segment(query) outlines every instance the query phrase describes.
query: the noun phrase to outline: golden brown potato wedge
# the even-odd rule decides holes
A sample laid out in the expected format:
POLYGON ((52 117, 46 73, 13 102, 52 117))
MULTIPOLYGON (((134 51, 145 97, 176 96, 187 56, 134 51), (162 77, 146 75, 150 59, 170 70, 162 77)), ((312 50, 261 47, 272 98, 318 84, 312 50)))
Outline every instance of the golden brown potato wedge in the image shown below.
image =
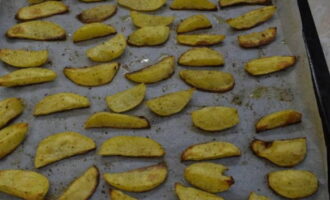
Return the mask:
POLYGON ((188 35, 188 34, 186 35, 177 35, 176 39, 179 44, 191 46, 208 46, 218 44, 222 42, 225 38, 225 35, 215 34, 194 34, 188 35))
MULTIPOLYGON (((29 4, 36 4, 41 3, 47 1, 51 1, 49 0, 27 0, 29 4)), ((60 0, 56 0, 54 1, 58 1, 60 0)), ((55 0, 51 0, 53 1, 55 0)))
POLYGON ((47 178, 41 174, 33 171, 25 170, 0 170, 0 191, 26 200, 44 200, 49 188, 49 182, 47 178))
POLYGON ((6 125, 12 120, 17 117, 22 113, 24 109, 24 105, 22 99, 18 98, 7 98, 0 101, 0 128, 4 127, 6 125))
POLYGON ((127 195, 128 194, 125 194, 122 192, 118 190, 112 189, 109 190, 109 195, 111 199, 112 200, 137 200, 137 199, 127 195))
POLYGON ((106 101, 108 106, 113 112, 117 112, 118 113, 127 111, 132 109, 136 107, 141 104, 144 99, 146 92, 147 87, 143 84, 138 85, 126 90, 106 97, 106 101))
POLYGON ((81 22, 86 23, 101 22, 109 18, 115 14, 117 10, 117 6, 116 5, 108 4, 104 4, 102 5, 96 6, 92 8, 87 9, 81 12, 77 17, 81 22))
POLYGON ((249 196, 249 199, 247 200, 269 200, 271 199, 265 196, 259 195, 254 192, 251 192, 249 196))
POLYGON ((88 3, 95 2, 99 2, 104 1, 106 0, 80 0, 80 1, 88 3))
POLYGON ((119 189, 131 192, 143 192, 151 190, 155 188, 161 184, 166 180, 167 176, 167 167, 165 163, 161 163, 159 164, 150 166, 136 169, 124 172, 116 173, 108 173, 104 174, 104 178, 107 183, 119 189))
POLYGON ((183 110, 189 102, 190 101, 195 90, 196 89, 190 89, 188 90, 184 90, 167 94, 162 96, 158 97, 148 100, 146 104, 150 110, 158 115, 163 116, 169 116, 177 113, 183 110))
POLYGON ((219 52, 209 48, 205 47, 200 47, 202 48, 193 48, 188 50, 182 54, 179 58, 178 62, 180 65, 191 66, 216 66, 223 65, 225 61, 224 60, 224 56, 220 53, 219 52))
POLYGON ((113 79, 117 73, 118 69, 119 71, 120 64, 115 62, 113 63, 109 63, 96 65, 87 67, 79 68, 65 67, 63 71, 66 77, 72 81, 73 82, 81 86, 87 86, 87 87, 104 85, 110 83, 113 79))
POLYGON ((17 70, 5 75, 0 77, 0 86, 7 87, 12 87, 29 85, 43 83, 52 81, 56 79, 57 75, 54 71, 49 69, 35 68, 26 68, 28 69, 23 69, 17 70))
POLYGON ((237 5, 243 4, 252 5, 264 5, 271 4, 271 0, 219 0, 219 5, 222 7, 227 7, 237 5))
POLYGON ((185 19, 178 25, 176 30, 178 34, 179 33, 184 33, 202 29, 205 29, 212 28, 212 25, 208 18, 204 15, 200 14, 196 15, 193 15, 185 19))
POLYGON ((217 10, 217 6, 215 4, 208 0, 174 0, 170 6, 171 9, 176 10, 206 10, 213 11, 217 10))
POLYGON ((220 197, 210 193, 191 187, 187 187, 179 183, 176 183, 175 186, 175 191, 179 199, 180 200, 224 200, 224 199, 220 197))
POLYGON ((83 135, 79 133, 73 132, 61 132, 63 133, 58 133, 47 137, 40 142, 37 148, 34 163, 35 167, 38 168, 42 167, 60 160, 70 157, 88 152, 95 149, 96 145, 94 141, 90 138, 83 135))
POLYGON ((170 31, 169 27, 160 25, 161 26, 151 26, 143 27, 135 31, 131 34, 130 34, 128 38, 127 43, 133 46, 155 46, 160 45, 164 43, 168 40, 170 32, 170 31))
POLYGON ((99 172, 97 166, 93 166, 88 169, 79 177, 71 183, 64 193, 57 199, 60 200, 75 200, 73 199, 80 200, 86 200, 90 198, 92 196, 96 189, 99 182, 99 172))
POLYGON ((166 26, 172 24, 175 18, 174 16, 160 16, 147 14, 135 11, 131 11, 130 14, 133 24, 138 27, 156 26, 166 26))
POLYGON ((152 139, 138 136, 117 136, 109 139, 104 142, 101 147, 98 153, 99 155, 106 156, 117 156, 138 157, 160 157, 165 155, 165 152, 163 147, 159 143, 152 139))
POLYGON ((160 9, 166 2, 166 0, 117 0, 118 4, 131 10, 142 11, 154 11, 160 9))
POLYGON ((184 172, 184 176, 187 181, 192 185, 207 192, 215 193, 220 192, 222 192, 230 189, 231 185, 234 184, 234 179, 230 176, 226 176, 223 174, 228 168, 220 164, 218 164, 207 162, 199 162, 201 163, 196 163, 192 164, 185 168, 184 172))
POLYGON ((296 62, 296 57, 294 56, 273 56, 271 57, 265 57, 257 59, 250 60, 244 67, 247 72, 251 75, 258 76, 273 73, 278 71, 283 70, 294 65, 296 62))
POLYGON ((264 6, 266 7, 259 8, 246 13, 238 17, 226 20, 229 25, 233 28, 237 30, 242 30, 251 28, 256 26, 268 20, 275 14, 276 10, 276 6, 264 6))
POLYGON ((238 41, 240 46, 244 48, 253 48, 262 46, 270 43, 275 40, 277 32, 277 28, 275 27, 270 27, 272 28, 268 28, 260 32, 255 32, 243 35, 238 36, 238 41))
POLYGON ((189 85, 198 89, 211 92, 226 92, 230 90, 234 87, 235 83, 234 77, 229 73, 225 72, 210 70, 184 70, 180 71, 180 78, 189 85))
POLYGON ((86 24, 78 29, 73 33, 73 41, 76 42, 84 41, 96 38, 98 38, 110 35, 116 33, 116 29, 110 25, 95 22, 95 23, 86 24))
POLYGON ((139 83, 143 83, 147 84, 154 83, 167 79, 173 75, 175 66, 175 59, 173 56, 169 56, 164 58, 158 62, 150 66, 148 66, 139 70, 131 72, 125 74, 125 77, 130 80, 139 83))
POLYGON ((62 27, 55 23, 49 21, 45 21, 35 20, 36 21, 32 21, 20 23, 13 26, 7 31, 6 36, 9 38, 18 38, 34 40, 46 41, 61 40, 65 40, 66 38, 66 32, 62 27))
POLYGON ((317 192, 318 188, 318 180, 316 176, 312 173, 308 171, 304 170, 279 170, 281 171, 276 171, 268 174, 268 184, 271 189, 276 193, 286 198, 292 199, 296 199, 305 198, 317 192))
POLYGON ((98 112, 89 117, 85 123, 85 127, 86 129, 91 128, 96 128, 107 127, 111 128, 130 129, 139 129, 150 128, 149 120, 145 119, 147 118, 130 115, 121 114, 106 112, 98 112))
POLYGON ((29 50, 17 49, 19 50, 11 49, 0 49, 0 60, 1 60, 7 64, 12 66, 21 68, 30 67, 38 67, 44 64, 48 61, 48 51, 46 50, 35 51, 29 50))

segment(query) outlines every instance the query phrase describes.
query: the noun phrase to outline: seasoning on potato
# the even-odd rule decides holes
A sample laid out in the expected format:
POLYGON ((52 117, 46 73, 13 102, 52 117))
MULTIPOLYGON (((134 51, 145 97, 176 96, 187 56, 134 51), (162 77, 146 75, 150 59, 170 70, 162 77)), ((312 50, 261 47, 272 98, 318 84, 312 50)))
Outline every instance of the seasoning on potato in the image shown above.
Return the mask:
POLYGON ((0 49, 0 60, 11 66, 22 68, 31 67, 38 67, 44 64, 48 61, 48 51, 46 50, 38 50, 38 51, 19 49, 0 49))
POLYGON ((143 27, 135 31, 129 35, 127 42, 129 45, 136 46, 155 46, 160 45, 164 43, 168 40, 170 32, 170 31, 169 27, 165 26, 149 26, 147 27, 143 27))
POLYGON ((122 6, 131 10, 140 11, 154 11, 159 9, 166 4, 166 0, 117 0, 118 4, 122 6))
POLYGON ((223 198, 207 192, 191 187, 187 187, 179 183, 176 183, 175 186, 175 191, 179 199, 180 200, 224 200, 223 198))
POLYGON ((7 99, 2 99, 0 102, 0 128, 4 127, 6 125, 11 121, 17 117, 23 112, 24 108, 23 100, 19 98, 5 98, 7 99))
POLYGON ((108 173, 104 174, 104 178, 106 182, 112 186, 117 188, 123 190, 131 192, 145 192, 151 190, 155 188, 161 184, 166 180, 168 172, 167 167, 165 163, 161 163, 155 165, 149 166, 128 171, 124 172, 114 173, 108 173))
POLYGON ((264 5, 271 4, 271 0, 219 0, 219 5, 222 7, 227 7, 237 5, 243 4, 250 5, 264 5))
POLYGON ((119 190, 114 189, 110 189, 109 191, 109 195, 111 199, 112 200, 137 200, 137 199, 127 195, 128 194, 125 194, 119 190))
POLYGON ((197 14, 199 15, 193 15, 184 19, 177 27, 176 32, 179 33, 184 33, 202 29, 205 29, 212 28, 212 25, 210 21, 206 16, 202 14, 197 14))
POLYGON ((94 22, 96 23, 92 23, 84 25, 76 30, 73 34, 73 42, 79 42, 88 40, 96 38, 104 37, 116 33, 116 29, 110 25, 94 22))
POLYGON ((217 34, 189 34, 191 35, 185 34, 187 35, 177 35, 176 39, 179 44, 191 46, 208 46, 218 44, 222 42, 225 38, 225 35, 217 34))
POLYGON ((271 199, 265 196, 259 195, 254 192, 251 192, 249 196, 249 199, 247 200, 269 200, 271 199))
POLYGON ((178 62, 180 65, 191 66, 199 66, 197 67, 204 66, 217 66, 222 65, 225 63, 223 55, 217 51, 214 50, 206 47, 203 47, 199 48, 193 48, 188 50, 182 54, 179 58, 178 62))
POLYGON ((70 157, 88 152, 95 149, 96 145, 94 141, 90 138, 83 135, 79 133, 73 132, 60 132, 62 133, 57 133, 49 136, 42 140, 39 144, 37 148, 35 157, 34 164, 36 168, 40 168, 60 160, 70 157))
POLYGON ((108 4, 104 4, 102 5, 96 6, 92 8, 87 9, 81 12, 77 17, 82 23, 86 23, 101 22, 109 18, 115 14, 117 10, 117 6, 116 5, 108 4))
POLYGON ((270 43, 275 40, 277 32, 277 28, 275 27, 270 27, 272 28, 268 28, 260 32, 255 32, 243 35, 240 35, 236 38, 238 38, 239 45, 244 48, 253 48, 262 46, 270 43))
POLYGON ((140 12, 135 11, 131 11, 130 14, 132 21, 134 25, 140 28, 144 27, 153 26, 167 26, 173 23, 173 22, 175 18, 174 16, 160 16, 147 14, 140 12))
POLYGON ((176 10, 204 10, 213 11, 217 10, 217 6, 215 4, 208 0, 174 0, 170 6, 171 9, 176 10))

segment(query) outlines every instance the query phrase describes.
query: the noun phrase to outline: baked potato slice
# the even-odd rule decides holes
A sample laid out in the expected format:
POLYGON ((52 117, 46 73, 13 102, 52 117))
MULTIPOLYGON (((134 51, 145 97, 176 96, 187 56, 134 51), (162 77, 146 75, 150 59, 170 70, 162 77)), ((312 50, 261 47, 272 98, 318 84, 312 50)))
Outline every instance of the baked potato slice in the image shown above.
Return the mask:
POLYGON ((197 14, 199 15, 193 15, 184 19, 177 27, 176 32, 179 33, 184 33, 202 29, 205 29, 212 28, 212 25, 210 21, 206 16, 202 14, 197 14))
POLYGON ((82 23, 86 23, 101 22, 109 18, 115 14, 117 10, 117 6, 116 5, 108 4, 105 4, 97 6, 84 10, 79 15, 78 13, 77 17, 82 23))
POLYGON ((88 169, 79 177, 73 181, 65 191, 58 199, 59 200, 75 200, 73 199, 80 200, 86 200, 90 198, 92 196, 96 189, 99 182, 99 172, 97 166, 93 166, 88 169))
POLYGON ((149 120, 145 119, 147 118, 130 115, 121 114, 106 112, 98 112, 89 117, 85 123, 85 127, 86 129, 91 128, 96 128, 107 127, 111 128, 128 129, 139 129, 150 128, 149 120))
POLYGON ((131 72, 125 74, 125 77, 129 80, 139 83, 143 83, 147 84, 154 83, 164 80, 168 79, 170 77, 174 74, 175 63, 175 59, 173 56, 169 56, 164 58, 158 62, 150 66, 148 66, 139 70, 131 72))
POLYGON ((111 189, 109 191, 109 195, 111 200, 137 200, 137 199, 127 195, 128 194, 125 194, 119 190, 111 189))
POLYGON ((162 26, 151 26, 143 27, 135 31, 129 35, 127 42, 129 45, 136 46, 155 46, 160 45, 164 43, 168 40, 170 32, 170 31, 169 27, 160 25, 162 26))
POLYGON ((187 89, 189 90, 184 90, 167 94, 162 96, 158 97, 148 100, 146 104, 151 111, 160 116, 169 116, 177 113, 182 111, 187 105, 190 101, 195 90, 196 89, 187 89))
POLYGON ((139 136, 117 136, 111 138, 107 140, 102 144, 98 154, 104 156, 115 156, 138 157, 161 157, 165 155, 165 153, 164 149, 161 144, 160 144, 156 141, 149 138, 147 138, 139 136))
POLYGON ((12 66, 21 68, 32 67, 38 67, 44 64, 48 61, 48 51, 46 50, 32 51, 34 50, 12 49, 0 49, 0 60, 1 60, 7 64, 12 66))
POLYGON ((23 199, 30 200, 43 200, 48 192, 49 186, 49 182, 47 178, 43 175, 39 173, 33 171, 25 170, 14 170, 10 169, 8 170, 0 170, 0 191, 23 199))
POLYGON ((268 28, 260 32, 255 32, 243 35, 239 35, 238 38, 239 45, 244 48, 253 48, 262 46, 270 43, 275 40, 277 32, 277 28, 275 27, 270 27, 272 28, 268 28))
POLYGON ((122 6, 131 10, 140 11, 154 11, 159 9, 166 4, 166 0, 117 0, 118 4, 122 6))
POLYGON ((188 35, 188 34, 186 35, 177 35, 176 39, 179 44, 191 46, 208 46, 218 44, 222 42, 225 38, 225 35, 217 34, 192 34, 188 35))
POLYGON ((96 145, 94 141, 90 138, 83 135, 79 133, 73 132, 64 132, 60 133, 57 133, 49 136, 42 140, 39 144, 37 148, 35 157, 34 164, 36 168, 40 168, 60 160, 70 157, 88 152, 95 149, 96 145))
POLYGON ((132 21, 134 25, 140 28, 144 27, 153 26, 166 26, 172 24, 175 18, 174 16, 160 16, 147 14, 140 12, 135 11, 131 11, 130 14, 132 21))
POLYGON ((193 48, 188 50, 182 54, 179 58, 178 62, 180 65, 191 66, 195 66, 199 67, 204 66, 216 66, 223 65, 225 61, 224 60, 224 56, 220 53, 219 52, 209 48, 205 47, 200 47, 202 48, 193 48))
POLYGON ((81 86, 85 86, 87 87, 104 85, 110 83, 113 79, 117 73, 118 69, 119 71, 120 64, 116 62, 112 62, 114 63, 109 63, 96 65, 87 67, 79 68, 65 67, 63 71, 66 77, 72 81, 73 82, 81 86))
POLYGON ((271 199, 265 196, 259 195, 254 192, 251 192, 249 196, 249 199, 247 200, 269 200, 271 199))
POLYGON ((267 177, 269 186, 274 192, 283 197, 291 199, 296 199, 305 198, 317 192, 318 188, 318 180, 316 176, 312 173, 308 171, 304 170, 282 170, 269 173, 267 177))
POLYGON ((243 4, 250 5, 264 5, 271 4, 271 0, 219 0, 219 5, 222 7, 227 7, 237 5, 243 4))
POLYGON ((86 3, 97 2, 106 1, 104 0, 79 0, 86 3))
POLYGON ((6 32, 6 36, 9 38, 19 38, 26 39, 43 41, 64 40, 66 39, 66 32, 62 27, 55 23, 48 21, 44 21, 36 20, 34 21, 30 21, 17 24, 13 26, 6 32))
POLYGON ((201 163, 196 163, 192 164, 185 168, 184 173, 184 178, 192 185, 207 192, 214 193, 221 192, 229 190, 232 184, 234 184, 234 179, 230 176, 225 176, 224 173, 228 168, 220 164, 218 164, 207 162, 199 162, 201 163))
POLYGON ((232 18, 225 21, 234 29, 239 30, 241 30, 248 29, 256 26, 270 19, 275 13, 277 8, 275 7, 277 6, 267 6, 253 10, 235 18, 232 18))
POLYGON ((171 9, 176 10, 204 10, 213 11, 217 10, 217 6, 215 4, 208 0, 174 0, 170 6, 171 9))
POLYGON ((88 40, 96 38, 104 37, 116 33, 116 29, 110 25, 105 24, 96 22, 94 23, 92 23, 84 25, 78 29, 73 33, 73 42, 79 42, 88 40))
POLYGON ((7 98, 0 101, 0 117, 1 115, 0 122, 0 129, 6 125, 11 121, 17 117, 23 112, 24 108, 23 100, 19 98, 7 98))
POLYGON ((123 190, 131 192, 143 192, 151 190, 155 188, 161 184, 166 180, 168 172, 167 167, 165 163, 160 163, 160 164, 149 166, 128 171, 124 172, 114 173, 108 173, 104 174, 104 178, 106 182, 112 186, 117 188, 123 190))
MULTIPOLYGON (((48 0, 27 0, 29 4, 36 4, 41 3, 46 1, 50 1, 48 0)), ((58 0, 51 0, 54 1, 60 1, 58 0)))
POLYGON ((106 101, 109 108, 114 112, 120 113, 121 112, 125 112, 131 110, 141 104, 144 99, 146 92, 146 87, 143 83, 128 89, 106 97, 106 101))
POLYGON ((212 92, 226 92, 230 90, 234 87, 235 83, 234 77, 230 73, 212 70, 184 70, 180 71, 180 78, 186 83, 191 86, 201 90, 212 92))
POLYGON ((175 191, 179 199, 180 200, 224 200, 224 199, 220 197, 210 193, 191 187, 187 187, 179 183, 176 183, 175 186, 175 191))

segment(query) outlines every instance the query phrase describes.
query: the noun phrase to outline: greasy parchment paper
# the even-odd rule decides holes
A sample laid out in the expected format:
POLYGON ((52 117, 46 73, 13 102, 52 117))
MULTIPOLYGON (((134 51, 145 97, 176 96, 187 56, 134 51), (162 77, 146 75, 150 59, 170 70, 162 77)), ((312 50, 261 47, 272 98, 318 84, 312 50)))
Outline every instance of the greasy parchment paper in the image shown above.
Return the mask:
MULTIPOLYGON (((247 199, 249 192, 254 191, 275 199, 282 199, 274 194, 267 186, 266 174, 272 171, 282 169, 253 155, 248 146, 254 137, 266 140, 308 137, 308 153, 305 161, 294 168, 310 170, 318 176, 320 184, 319 191, 309 199, 328 200, 326 168, 326 149, 313 89, 305 47, 303 42, 298 8, 295 0, 273 2, 279 7, 276 16, 266 23, 247 31, 232 31, 223 19, 237 16, 260 6, 240 6, 219 10, 215 12, 187 11, 170 11, 169 3, 154 14, 173 15, 177 17, 172 28, 170 40, 164 45, 157 47, 128 47, 124 55, 117 60, 123 64, 112 83, 101 87, 87 88, 78 86, 66 79, 61 70, 67 66, 79 67, 94 64, 85 57, 85 50, 111 37, 103 38, 76 44, 72 44, 71 35, 82 24, 74 17, 82 10, 100 4, 116 2, 112 1, 88 4, 81 3, 76 0, 63 1, 70 6, 70 13, 51 17, 46 19, 58 23, 66 29, 69 36, 66 41, 50 42, 42 42, 23 40, 12 40, 1 37, 0 48, 49 49, 51 62, 43 67, 58 71, 58 78, 54 82, 18 88, 0 88, 0 98, 13 97, 22 97, 26 105, 25 113, 14 122, 29 122, 30 128, 27 139, 10 155, 0 161, 0 169, 30 169, 40 172, 49 178, 51 185, 47 199, 55 199, 75 177, 79 176, 89 167, 94 164, 99 168, 102 174, 108 172, 118 172, 158 163, 164 159, 148 159, 112 157, 99 157, 93 152, 60 161, 38 170, 33 168, 33 160, 36 148, 40 140, 52 134, 64 131, 76 131, 94 139, 99 147, 104 140, 117 135, 130 135, 149 136, 164 145, 167 153, 164 158, 169 168, 169 175, 167 181, 157 189, 144 193, 131 195, 143 200, 166 199, 177 199, 172 189, 175 182, 186 183, 182 177, 184 167, 190 163, 181 163, 179 159, 181 152, 192 144, 214 140, 233 142, 241 148, 242 156, 211 161, 229 166, 227 174, 234 177, 235 183, 229 191, 219 194, 226 199, 237 200, 247 199), (215 69, 233 73, 236 80, 235 88, 230 92, 219 94, 197 91, 188 107, 179 114, 165 118, 155 116, 143 105, 127 113, 146 116, 151 122, 151 130, 84 129, 83 124, 89 115, 97 111, 107 110, 104 98, 108 95, 121 91, 134 85, 123 77, 125 73, 153 63, 165 55, 173 55, 177 57, 189 47, 176 45, 174 28, 182 18, 199 13, 206 14, 212 22, 214 28, 198 32, 225 34, 227 37, 223 44, 213 47, 225 55, 226 65, 215 69), (239 109, 241 123, 235 127, 218 133, 206 133, 191 126, 190 111, 212 105, 230 106, 239 109), (90 108, 49 115, 35 118, 31 115, 35 104, 46 95, 58 92, 73 92, 88 96, 93 104, 90 108), (262 56, 271 56, 273 55, 295 55, 299 57, 296 66, 282 72, 257 78, 247 75, 242 67, 246 61, 262 56), (289 108, 295 109, 303 113, 303 123, 262 133, 257 135, 254 130, 254 124, 258 118, 271 112, 289 108), (261 30, 270 26, 277 26, 278 36, 275 42, 259 49, 246 50, 239 48, 236 39, 238 34, 261 30)), ((179 79, 178 72, 187 67, 177 66, 175 74, 170 79, 148 86, 147 99, 171 92, 189 88, 179 79)), ((8 28, 16 23, 14 16, 18 8, 27 5, 25 0, 0 1, 0 34, 3 35, 8 28)), ((116 27, 118 31, 128 35, 135 29, 130 20, 128 10, 119 7, 117 14, 106 21, 116 27)), ((97 190, 91 199, 103 200, 108 199, 108 186, 101 177, 97 190)), ((5 74, 16 69, 1 63, 0 74, 5 74)), ((0 194, 0 199, 17 199, 4 194, 0 194)))

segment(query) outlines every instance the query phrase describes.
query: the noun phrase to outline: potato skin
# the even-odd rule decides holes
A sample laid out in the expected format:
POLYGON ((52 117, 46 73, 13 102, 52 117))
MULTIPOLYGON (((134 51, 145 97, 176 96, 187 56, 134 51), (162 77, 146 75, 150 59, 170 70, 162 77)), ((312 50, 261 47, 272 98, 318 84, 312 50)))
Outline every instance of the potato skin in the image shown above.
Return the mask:
POLYGON ((38 67, 46 63, 48 59, 48 51, 46 50, 41 50, 35 51, 20 49, 0 49, 0 60, 1 60, 9 65, 16 67, 22 68, 33 67, 38 67))
POLYGON ((117 0, 119 5, 120 5, 131 10, 140 11, 146 11, 146 12, 150 11, 154 11, 159 9, 166 4, 166 0, 117 0))
POLYGON ((238 5, 268 5, 272 3, 272 1, 270 0, 219 0, 219 5, 222 7, 226 7, 238 5))
POLYGON ((215 45, 220 43, 225 39, 225 35, 206 34, 189 34, 191 35, 185 34, 186 35, 182 34, 181 35, 177 35, 177 42, 180 44, 190 46, 208 46, 215 45))
POLYGON ((176 30, 177 33, 184 33, 193 31, 198 30, 212 28, 212 25, 208 18, 204 15, 203 14, 199 14, 197 15, 193 15, 184 19, 177 27, 176 30))
POLYGON ((117 32, 114 27, 113 27, 110 25, 94 22, 96 23, 91 23, 83 26, 77 29, 73 34, 73 42, 75 43, 93 39, 98 38, 104 37, 112 34, 116 34, 117 32))
POLYGON ((101 5, 91 8, 85 10, 76 16, 78 20, 79 20, 83 23, 90 23, 97 22, 101 22, 111 17, 116 14, 117 10, 117 6, 116 5, 108 4, 104 4, 106 5, 101 5))
POLYGON ((140 28, 148 26, 158 26, 160 25, 167 26, 173 23, 173 22, 175 18, 174 16, 165 16, 151 15, 135 11, 131 11, 130 14, 132 21, 134 25, 140 28))
POLYGON ((215 11, 218 9, 216 5, 211 2, 207 0, 174 0, 170 6, 170 9, 175 10, 200 10, 215 11))
POLYGON ((210 48, 205 47, 202 47, 198 48, 193 48, 188 50, 182 54, 181 55, 178 60, 178 64, 188 66, 194 66, 198 67, 209 66, 217 66, 222 65, 225 63, 224 56, 219 52, 210 48))
POLYGON ((275 40, 277 32, 277 28, 275 27, 271 27, 260 32, 256 32, 248 34, 238 36, 238 41, 240 46, 244 48, 253 48, 262 46, 270 43, 275 40))
POLYGON ((24 108, 25 107, 22 99, 18 98, 7 98, 0 101, 0 117, 1 115, 0 122, 0 129, 6 125, 11 121, 17 117, 23 112, 24 108))
POLYGON ((166 26, 146 26, 148 27, 143 27, 135 31, 131 34, 129 36, 127 40, 127 43, 132 46, 142 47, 143 46, 155 46, 164 44, 168 40, 170 32, 170 29, 166 26))

